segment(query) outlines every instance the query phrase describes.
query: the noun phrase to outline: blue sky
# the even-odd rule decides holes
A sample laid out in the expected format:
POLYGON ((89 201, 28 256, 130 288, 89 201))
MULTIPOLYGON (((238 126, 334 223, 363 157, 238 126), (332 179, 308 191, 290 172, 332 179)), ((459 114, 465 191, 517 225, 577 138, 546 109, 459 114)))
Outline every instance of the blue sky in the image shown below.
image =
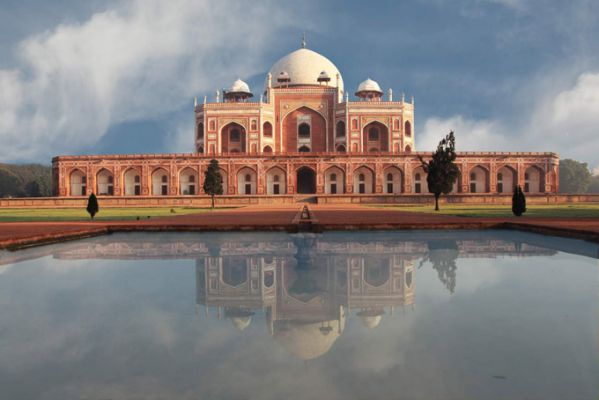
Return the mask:
POLYGON ((260 93, 266 72, 279 57, 298 48, 302 31, 306 30, 308 47, 330 58, 339 68, 351 93, 368 76, 378 81, 384 89, 393 88, 396 97, 402 92, 416 97, 416 145, 419 150, 430 150, 450 128, 456 131, 458 150, 556 151, 562 156, 588 162, 592 169, 599 167, 599 4, 594 0, 553 1, 549 0, 433 0, 358 2, 336 1, 274 2, 159 0, 117 1, 43 1, 0 0, 0 140, 0 162, 48 162, 56 154, 179 152, 192 151, 193 129, 193 96, 213 98, 214 89, 226 87, 238 76, 249 82, 255 93, 260 93))

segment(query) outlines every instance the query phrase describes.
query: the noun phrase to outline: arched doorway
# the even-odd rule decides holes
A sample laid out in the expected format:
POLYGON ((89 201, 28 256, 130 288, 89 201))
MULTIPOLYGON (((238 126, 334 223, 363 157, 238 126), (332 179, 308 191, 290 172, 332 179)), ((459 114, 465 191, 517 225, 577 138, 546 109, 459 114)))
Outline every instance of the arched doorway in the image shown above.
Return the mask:
POLYGON ((152 195, 157 196, 163 196, 169 194, 169 183, 168 174, 166 170, 162 168, 157 168, 152 174, 152 195))
POLYGON ((364 151, 373 152, 384 152, 388 151, 389 147, 389 135, 387 127, 383 124, 379 122, 375 121, 365 126, 363 130, 363 134, 364 151))
POLYGON ((229 123, 221 129, 221 149, 222 153, 244 153, 247 151, 246 136, 246 131, 244 127, 239 124, 235 123, 229 123))
POLYGON ((470 193, 485 193, 489 192, 489 178, 487 169, 480 166, 476 166, 470 170, 470 193))
POLYGON ((197 175, 195 170, 189 167, 181 171, 179 180, 180 184, 180 195, 195 195, 197 192, 196 187, 197 189, 197 175))
POLYGON ((299 194, 312 194, 316 193, 316 175, 315 171, 310 168, 306 167, 302 167, 297 170, 297 187, 296 192, 299 194))
POLYGON ((285 171, 277 167, 274 167, 267 171, 266 175, 267 187, 267 195, 274 195, 285 194, 286 190, 286 186, 285 179, 286 176, 285 171))
POLYGON ((96 179, 97 188, 96 193, 99 195, 110 195, 108 196, 114 195, 114 178, 112 173, 106 169, 103 169, 97 174, 96 179))
POLYGON ((238 183, 238 194, 247 195, 252 195, 256 194, 256 189, 257 177, 255 171, 247 167, 241 169, 238 173, 237 177, 238 183))
POLYGON ((542 170, 538 167, 533 165, 525 170, 525 177, 524 192, 529 193, 539 193, 544 192, 544 175, 542 170))
POLYGON ((339 168, 335 166, 328 169, 325 173, 325 194, 343 194, 345 191, 344 184, 345 180, 345 176, 344 171, 339 168))
POLYGON ((74 170, 70 175, 70 196, 85 196, 87 193, 87 177, 82 171, 78 170, 74 170))
POLYGON ((363 166, 356 169, 353 174, 354 192, 356 194, 372 194, 374 191, 374 172, 370 169, 363 166))
POLYGON ((516 170, 509 166, 504 166, 497 170, 497 193, 502 194, 511 194, 517 181, 517 174, 516 170))
POLYGON ((383 171, 384 185, 384 193, 391 194, 401 194, 403 191, 403 186, 404 182, 403 173, 399 168, 395 167, 389 167, 383 171))
POLYGON ((137 196, 141 195, 141 175, 138 169, 130 168, 125 172, 124 177, 124 191, 126 196, 137 196))

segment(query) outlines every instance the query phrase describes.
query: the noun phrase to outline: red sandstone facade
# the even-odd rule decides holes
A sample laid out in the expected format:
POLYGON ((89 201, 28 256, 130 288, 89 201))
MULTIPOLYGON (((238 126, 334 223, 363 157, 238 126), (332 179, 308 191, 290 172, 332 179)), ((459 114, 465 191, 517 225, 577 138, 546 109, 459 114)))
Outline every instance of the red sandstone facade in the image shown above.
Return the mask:
MULTIPOLYGON (((205 196, 201 189, 205 171, 211 159, 216 158, 221 167, 225 195, 276 196, 293 194, 362 195, 428 195, 426 176, 420 165, 418 154, 427 157, 430 153, 415 153, 414 130, 414 100, 406 102, 403 95, 395 102, 390 89, 385 99, 378 84, 369 79, 360 84, 356 93, 357 100, 351 101, 345 91, 340 73, 328 59, 310 50, 302 48, 282 58, 271 69, 267 77, 264 93, 257 101, 249 101, 252 96, 248 85, 238 79, 224 94, 216 93, 216 102, 195 105, 195 153, 185 154, 62 156, 53 158, 54 195, 64 197, 87 196, 92 193, 102 196, 120 196, 146 198, 169 196, 205 196)), ((511 194, 514 185, 521 185, 528 193, 558 193, 558 156, 554 153, 515 153, 477 152, 459 154, 457 162, 462 174, 454 188, 455 193, 511 194)))

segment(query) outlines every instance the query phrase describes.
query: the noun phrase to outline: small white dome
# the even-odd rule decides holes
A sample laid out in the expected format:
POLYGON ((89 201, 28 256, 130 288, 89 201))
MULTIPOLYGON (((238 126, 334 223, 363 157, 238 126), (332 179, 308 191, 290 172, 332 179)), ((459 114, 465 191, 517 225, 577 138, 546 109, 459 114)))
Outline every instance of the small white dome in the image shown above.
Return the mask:
POLYGON ((322 71, 319 76, 318 78, 323 79, 330 79, 330 76, 328 75, 326 71, 322 71))
POLYGON ((250 324, 252 320, 250 315, 247 316, 235 317, 231 318, 231 320, 233 324, 239 331, 245 330, 250 324))
POLYGON ((283 83, 276 81, 282 72, 288 74, 289 80, 288 85, 319 85, 318 78, 322 71, 327 71, 330 77, 333 77, 332 82, 326 86, 335 86, 337 83, 335 78, 339 73, 339 87, 343 91, 343 80, 339 71, 335 65, 328 59, 320 54, 305 48, 301 48, 286 55, 276 62, 271 68, 269 72, 274 79, 273 86, 281 86, 283 83))
POLYGON ((368 78, 359 85, 356 93, 365 92, 376 92, 382 94, 383 94, 382 90, 377 82, 369 78, 368 78))
POLYGON ((251 93, 250 89, 248 84, 240 79, 237 79, 231 86, 227 91, 227 92, 234 93, 251 93))
POLYGON ((380 323, 382 318, 379 314, 378 316, 360 316, 361 323, 366 327, 371 329, 377 327, 380 323))
POLYGON ((277 77, 277 80, 283 82, 285 82, 289 80, 290 79, 289 74, 285 71, 281 71, 277 77))

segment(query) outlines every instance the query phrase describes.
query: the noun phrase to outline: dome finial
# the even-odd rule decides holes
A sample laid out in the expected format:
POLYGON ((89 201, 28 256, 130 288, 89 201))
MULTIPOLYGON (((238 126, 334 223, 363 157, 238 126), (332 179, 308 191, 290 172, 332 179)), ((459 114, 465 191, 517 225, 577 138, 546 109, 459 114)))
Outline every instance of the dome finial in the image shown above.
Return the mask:
POLYGON ((302 35, 301 48, 306 48, 307 42, 306 44, 306 39, 305 30, 302 35))

